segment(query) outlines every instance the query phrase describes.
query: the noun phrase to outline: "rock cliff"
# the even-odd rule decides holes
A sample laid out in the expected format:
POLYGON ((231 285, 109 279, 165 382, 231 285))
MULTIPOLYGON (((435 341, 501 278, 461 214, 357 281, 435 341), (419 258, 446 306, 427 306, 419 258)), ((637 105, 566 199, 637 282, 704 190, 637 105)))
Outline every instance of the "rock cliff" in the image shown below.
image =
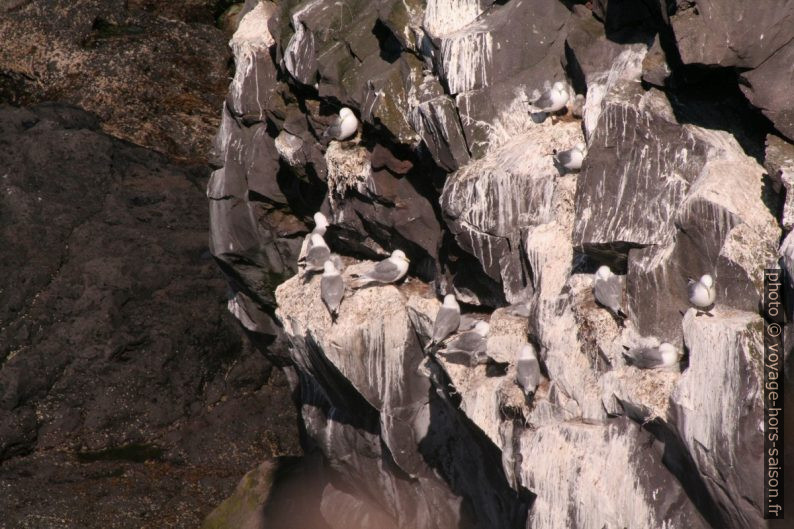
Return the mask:
POLYGON ((779 267, 784 233, 791 227, 788 191, 794 166, 790 67, 785 58, 794 52, 793 8, 752 7, 760 23, 749 32, 740 20, 748 11, 729 2, 576 2, 512 0, 247 1, 231 45, 237 63, 214 148, 215 169, 209 185, 211 249, 236 294, 238 317, 253 331, 285 340, 268 351, 288 372, 299 403, 306 450, 321 455, 329 477, 318 501, 327 527, 527 527, 552 529, 758 527, 762 524, 762 319, 759 314, 764 268, 779 267), (319 277, 296 275, 300 247, 318 209, 331 221, 324 240, 344 258, 346 279, 398 248, 412 259, 408 278, 402 283, 347 292, 335 322, 321 303, 319 277), (440 297, 451 292, 463 306, 464 326, 488 320, 487 364, 468 367, 434 353, 428 344, 440 297), (642 371, 624 361, 625 348, 668 341, 685 353, 680 370, 642 371), (601 264, 626 277, 625 320, 616 319, 593 298, 593 273, 601 264), (528 340, 538 350, 543 382, 529 399, 515 383, 517 349, 528 340), (556 115, 540 116, 530 110, 529 97, 562 80, 571 94, 568 106, 556 115), (709 273, 717 280, 716 305, 707 316, 689 306, 686 280, 709 273), (342 107, 351 107, 361 123, 355 138, 330 142, 322 135, 342 107), (552 154, 582 142, 588 149, 580 172, 561 171, 552 154), (574 94, 584 95, 582 108, 574 108, 574 94))

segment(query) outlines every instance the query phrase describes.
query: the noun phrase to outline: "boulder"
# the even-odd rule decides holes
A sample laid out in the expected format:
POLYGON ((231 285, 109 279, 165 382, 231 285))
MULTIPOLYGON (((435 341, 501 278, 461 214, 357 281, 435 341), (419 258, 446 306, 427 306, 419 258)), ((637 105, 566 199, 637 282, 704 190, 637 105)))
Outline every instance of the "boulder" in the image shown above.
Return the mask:
MULTIPOLYGON (((473 430, 443 394, 439 395, 426 374, 420 369, 424 356, 405 303, 406 292, 413 285, 372 287, 350 292, 343 300, 336 321, 332 321, 319 296, 319 278, 292 278, 277 289, 278 306, 277 314, 292 345, 292 355, 309 385, 328 403, 323 406, 304 405, 304 417, 309 435, 320 445, 331 465, 344 470, 343 479, 361 495, 360 485, 367 482, 366 495, 375 494, 401 527, 407 523, 425 527, 456 527, 477 520, 513 528, 522 516, 522 503, 507 485, 500 465, 493 466, 493 459, 499 455, 480 432, 473 430), (411 485, 400 476, 411 477, 411 485), (383 466, 390 461, 394 469, 383 466)), ((345 280, 373 265, 365 262, 349 265, 344 272, 345 280)))
MULTIPOLYGON (((514 112, 505 116, 504 130, 514 134, 505 134, 501 143, 493 142, 489 155, 471 162, 450 176, 445 183, 441 198, 441 204, 448 226, 460 246, 479 260, 485 273, 493 280, 502 284, 504 299, 510 303, 525 301, 531 293, 532 286, 522 267, 520 250, 522 229, 554 221, 553 201, 558 171, 554 166, 551 154, 554 149, 568 148, 582 140, 578 123, 568 122, 552 125, 550 119, 541 124, 534 124, 527 114, 514 112)), ((515 104, 520 109, 521 105, 517 97, 515 104)))
POLYGON ((784 88, 794 82, 794 75, 789 67, 794 56, 794 46, 791 42, 790 28, 794 17, 794 6, 774 4, 755 6, 722 0, 714 2, 691 2, 685 8, 677 10, 670 20, 681 59, 685 64, 706 65, 735 68, 739 71, 746 85, 740 87, 752 104, 761 110, 774 124, 776 128, 789 138, 794 138, 794 96, 784 88), (749 26, 744 20, 753 20, 749 26))
POLYGON ((562 422, 523 432, 518 442, 521 455, 518 475, 522 483, 537 494, 529 518, 532 528, 548 528, 569 527, 599 529, 605 527, 656 527, 705 528, 709 527, 681 489, 675 478, 660 462, 651 436, 627 418, 602 423, 562 422), (570 503, 561 499, 576 494, 581 501, 570 503), (611 491, 608 495, 602 494, 602 489, 611 491))
POLYGON ((671 419, 722 515, 726 526, 741 528, 762 526, 763 484, 763 435, 758 426, 763 418, 763 391, 764 353, 762 333, 763 321, 758 314, 727 309, 719 309, 713 318, 697 316, 694 309, 688 310, 683 320, 684 338, 689 354, 689 367, 682 376, 671 398, 671 419))

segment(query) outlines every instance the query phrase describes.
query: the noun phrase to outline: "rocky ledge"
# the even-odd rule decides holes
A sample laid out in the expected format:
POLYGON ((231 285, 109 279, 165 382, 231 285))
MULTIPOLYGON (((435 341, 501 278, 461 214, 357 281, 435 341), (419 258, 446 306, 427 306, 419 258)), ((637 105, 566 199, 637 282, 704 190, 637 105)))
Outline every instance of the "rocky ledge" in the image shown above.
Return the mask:
MULTIPOLYGON (((764 268, 791 267, 791 244, 779 246, 791 223, 787 192, 794 166, 788 85, 791 73, 780 62, 794 49, 791 28, 782 26, 794 13, 753 8, 768 41, 749 39, 730 2, 597 2, 446 0, 358 2, 248 0, 231 43, 237 67, 223 111, 210 184, 211 250, 235 290, 234 312, 250 330, 280 340, 267 353, 285 369, 298 398, 305 450, 321 458, 327 480, 317 498, 321 527, 723 528, 753 528, 762 525, 762 319, 759 313, 764 268), (320 277, 298 273, 298 257, 317 210, 331 222, 323 238, 343 262, 345 282, 394 250, 403 250, 412 263, 404 282, 347 291, 334 321, 320 298, 320 277), (453 362, 430 346, 433 323, 444 294, 453 294, 463 308, 461 331, 481 320, 490 323, 485 352, 489 360, 473 366, 453 362), (623 311, 615 316, 593 298, 593 273, 603 264, 624 278, 623 311), (647 370, 629 364, 625 350, 667 342, 684 356, 675 369, 647 370), (516 384, 517 351, 527 342, 537 351, 542 382, 529 397, 516 384), (691 305, 686 280, 707 274, 716 281, 716 304, 704 311, 691 305), (558 112, 544 116, 529 104, 555 81, 564 82, 568 104, 558 112), (351 109, 360 123, 354 136, 330 140, 325 133, 343 106, 351 109), (555 153, 585 143, 586 156, 579 170, 563 170, 555 153), (726 27, 730 45, 710 40, 715 27, 726 27)), ((266 509, 253 511, 249 520, 267 523, 266 509)))

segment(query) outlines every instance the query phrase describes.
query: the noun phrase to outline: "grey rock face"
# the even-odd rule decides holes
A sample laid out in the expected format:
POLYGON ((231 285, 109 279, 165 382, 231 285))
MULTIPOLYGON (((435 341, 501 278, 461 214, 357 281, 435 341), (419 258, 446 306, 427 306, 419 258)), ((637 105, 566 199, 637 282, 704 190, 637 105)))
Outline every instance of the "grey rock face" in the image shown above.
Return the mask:
POLYGON ((670 120, 671 112, 664 96, 657 91, 643 92, 637 83, 627 83, 612 89, 603 99, 600 120, 591 138, 586 167, 582 171, 577 188, 577 219, 572 240, 587 251, 610 253, 626 252, 626 248, 663 244, 671 239, 674 229, 674 216, 692 183, 700 173, 705 162, 707 147, 689 131, 670 120))
MULTIPOLYGON (((327 312, 320 312, 319 279, 315 278, 306 284, 295 278, 279 287, 277 313, 293 346, 293 358, 327 400, 332 410, 323 412, 317 407, 302 410, 311 436, 322 445, 323 453, 341 472, 346 483, 361 495, 377 493, 382 505, 399 526, 458 527, 458 520, 490 526, 516 527, 522 504, 500 475, 502 468, 487 464, 496 451, 480 440, 481 434, 470 429, 449 402, 436 393, 429 378, 421 374, 424 357, 399 290, 392 286, 361 289, 342 300, 338 319, 333 325, 327 312), (346 412, 365 424, 342 426, 342 435, 336 435, 337 424, 346 412), (464 514, 458 515, 452 510, 437 510, 441 503, 463 509, 464 514), (383 480, 382 487, 373 488, 368 484, 372 478, 383 480), (390 460, 396 468, 388 470, 381 465, 390 460), (400 475, 408 475, 417 485, 405 482, 400 475)), ((345 269, 345 278, 364 269, 367 265, 357 264, 345 269)))
POLYGON ((741 68, 743 77, 749 85, 741 87, 748 99, 768 117, 782 133, 791 138, 794 134, 794 94, 785 88, 794 81, 794 75, 788 67, 794 57, 794 45, 791 41, 791 25, 794 20, 794 7, 790 3, 766 5, 762 8, 754 8, 747 4, 739 4, 725 0, 714 2, 692 2, 686 9, 679 9, 670 20, 682 61, 687 64, 699 64, 741 68), (748 30, 745 20, 752 20, 752 29, 748 30))
POLYGON ((694 81, 711 71, 698 65, 746 68, 745 79, 764 70, 769 49, 752 43, 747 32, 728 36, 751 52, 718 51, 710 34, 691 33, 705 48, 696 51, 685 37, 690 9, 651 2, 601 1, 568 9, 560 2, 449 0, 340 3, 313 0, 281 3, 276 11, 262 11, 268 30, 235 48, 241 82, 233 84, 216 146, 218 166, 208 189, 212 213, 212 248, 236 290, 234 309, 243 322, 290 345, 278 359, 291 368, 309 450, 319 454, 332 471, 318 508, 328 526, 437 527, 638 528, 752 527, 761 515, 751 465, 734 460, 762 439, 749 425, 758 413, 757 315, 764 267, 792 263, 790 243, 778 248, 782 233, 777 218, 789 177, 784 107, 752 108, 767 84, 753 82, 744 109, 758 119, 735 119, 739 89, 725 102, 726 88, 710 99, 694 81), (399 247, 412 259, 405 283, 348 292, 333 323, 319 298, 319 278, 288 279, 312 214, 320 208, 331 222, 324 240, 345 259, 345 278, 399 247), (444 294, 454 294, 462 306, 461 333, 487 320, 486 362, 463 366, 430 347, 433 322, 444 294), (560 79, 585 100, 538 123, 529 115, 528 94, 560 79), (594 299, 592 273, 603 263, 625 277, 628 319, 617 319, 594 299), (623 352, 663 342, 690 352, 680 371, 639 370, 626 362, 623 352), (708 273, 716 279, 717 300, 710 317, 688 312, 687 279, 708 273), (528 341, 537 351, 541 380, 533 395, 525 395, 515 382, 517 350, 528 341), (350 107, 362 123, 357 135, 343 142, 318 139, 341 105, 350 107), (588 147, 580 174, 559 174, 552 155, 582 142, 588 147), (762 160, 759 138, 773 133, 761 110, 779 127, 762 160), (720 343, 731 363, 709 371, 719 361, 707 347, 720 343), (594 495, 605 484, 611 493, 594 495))
POLYGON ((696 317, 694 309, 688 311, 683 321, 684 335, 690 358, 689 369, 681 378, 671 398, 671 418, 712 496, 733 527, 757 527, 763 524, 758 507, 763 501, 762 472, 763 436, 756 427, 763 416, 762 386, 763 366, 762 318, 756 314, 736 311, 720 312, 717 319, 696 317), (720 399, 709 398, 711 382, 704 384, 705 378, 712 382, 715 378, 721 381, 720 387, 726 388, 720 399), (734 470, 727 474, 721 474, 719 469, 729 464, 734 470))
POLYGON ((250 466, 279 452, 297 454, 300 450, 287 379, 240 332, 240 325, 225 311, 227 288, 206 250, 208 214, 203 189, 209 175, 206 167, 179 165, 152 151, 112 137, 99 130, 100 120, 82 109, 58 102, 26 108, 0 105, 0 208, 3 218, 0 228, 0 418, 0 506, 3 527, 39 527, 60 519, 69 525, 90 528, 147 524, 197 528, 201 518, 250 466), (193 487, 184 486, 198 475, 207 477, 193 487), (267 418, 256 410, 272 409, 267 418))

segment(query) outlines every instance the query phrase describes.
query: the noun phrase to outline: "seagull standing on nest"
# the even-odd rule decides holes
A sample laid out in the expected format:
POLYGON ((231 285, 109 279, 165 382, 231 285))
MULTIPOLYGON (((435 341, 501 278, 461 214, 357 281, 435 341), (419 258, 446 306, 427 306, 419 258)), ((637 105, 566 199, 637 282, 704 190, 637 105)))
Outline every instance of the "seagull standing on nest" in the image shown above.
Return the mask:
POLYGON ((571 149, 554 153, 554 161, 561 173, 575 172, 580 170, 584 159, 587 153, 586 147, 584 143, 579 143, 571 149))
POLYGON ((640 369, 667 369, 674 368, 681 361, 682 353, 676 347, 669 343, 665 342, 656 347, 639 347, 623 353, 625 359, 627 363, 640 369))
POLYGON ((623 308, 623 295, 625 284, 625 276, 620 276, 613 273, 609 267, 604 265, 599 268, 595 274, 593 290, 596 301, 601 305, 607 308, 618 318, 622 320, 627 316, 623 308))
POLYGON ((704 314, 711 316, 710 310, 714 303, 716 298, 716 291, 714 279, 711 275, 705 274, 697 281, 690 279, 688 281, 688 297, 690 302, 699 309, 704 309, 703 312, 698 311, 697 315, 704 314))
POLYGON ((533 114, 540 114, 544 120, 546 114, 558 112, 565 107, 569 99, 570 95, 563 82, 557 80, 550 89, 542 93, 535 91, 533 98, 529 100, 530 107, 533 114))
POLYGON ((394 250, 390 256, 377 264, 354 280, 353 288, 360 288, 373 283, 386 284, 393 283, 403 278, 407 272, 410 261, 402 250, 394 250))
POLYGON ((323 138, 329 138, 341 141, 349 138, 355 134, 357 130, 359 122, 352 110, 344 106, 339 112, 339 114, 324 133, 323 138))
POLYGON ((439 354, 451 362, 466 365, 470 367, 474 367, 478 365, 487 363, 489 358, 486 353, 487 339, 490 328, 489 324, 484 321, 480 321, 475 325, 474 330, 462 333, 450 340, 444 350, 440 351, 439 354))
POLYGON ((436 346, 446 338, 458 330, 460 323, 460 308, 455 298, 454 294, 447 294, 444 298, 443 304, 437 313, 434 324, 432 336, 431 347, 436 346))
POLYGON ((539 385, 541 376, 540 367, 534 347, 530 344, 526 343, 518 350, 516 365, 516 381, 521 388, 526 396, 534 394, 538 385, 539 385))

